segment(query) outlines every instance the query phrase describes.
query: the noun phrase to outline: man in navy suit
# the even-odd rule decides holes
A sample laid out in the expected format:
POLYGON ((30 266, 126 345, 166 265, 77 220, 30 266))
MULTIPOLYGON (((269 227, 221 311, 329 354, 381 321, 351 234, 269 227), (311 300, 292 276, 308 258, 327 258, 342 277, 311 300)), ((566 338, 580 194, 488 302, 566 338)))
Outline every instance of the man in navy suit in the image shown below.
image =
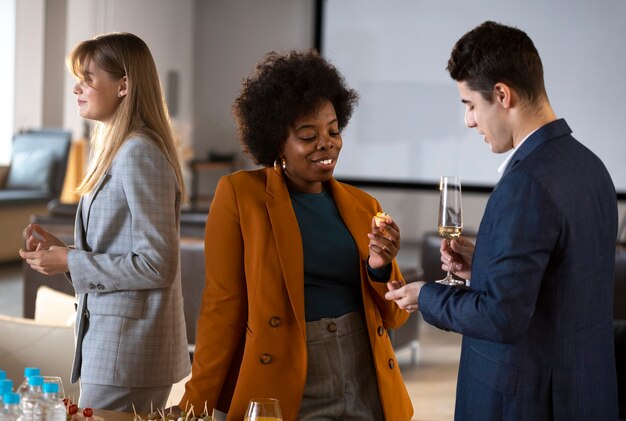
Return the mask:
POLYGON ((605 166, 592 152, 571 136, 571 130, 565 120, 557 118, 548 100, 544 85, 541 60, 532 42, 523 31, 491 22, 485 22, 463 36, 454 47, 446 69, 457 83, 468 127, 476 129, 495 154, 514 150, 501 167, 502 177, 490 196, 474 245, 466 239, 453 240, 449 248, 442 240, 442 266, 471 281, 471 288, 461 289, 434 283, 413 283, 387 293, 387 297, 408 311, 421 311, 424 319, 433 325, 463 334, 455 413, 455 420, 586 420, 616 420, 618 416, 612 320, 614 259, 617 224, 616 192, 605 166))

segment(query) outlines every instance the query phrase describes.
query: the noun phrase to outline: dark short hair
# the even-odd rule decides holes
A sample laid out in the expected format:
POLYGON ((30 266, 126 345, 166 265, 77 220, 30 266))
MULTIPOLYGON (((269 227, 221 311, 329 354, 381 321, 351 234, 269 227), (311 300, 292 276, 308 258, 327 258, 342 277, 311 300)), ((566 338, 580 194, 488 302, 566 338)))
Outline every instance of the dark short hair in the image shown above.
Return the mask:
POLYGON ((501 82, 513 87, 521 98, 530 103, 534 103, 541 98, 546 96, 543 75, 543 66, 539 55, 532 41, 526 33, 516 28, 507 26, 491 21, 486 21, 461 37, 454 46, 446 68, 453 79, 458 82, 466 82, 472 90, 480 92, 485 99, 491 102, 494 84, 501 82))
POLYGON ((234 102, 233 113, 238 129, 240 142, 244 151, 250 155, 258 165, 271 166, 280 155, 289 133, 289 129, 296 119, 316 111, 323 101, 330 101, 334 107, 340 131, 347 125, 358 99, 356 91, 348 88, 338 70, 314 50, 292 51, 285 53, 271 52, 265 55, 257 64, 252 75, 243 81, 241 92, 234 102))

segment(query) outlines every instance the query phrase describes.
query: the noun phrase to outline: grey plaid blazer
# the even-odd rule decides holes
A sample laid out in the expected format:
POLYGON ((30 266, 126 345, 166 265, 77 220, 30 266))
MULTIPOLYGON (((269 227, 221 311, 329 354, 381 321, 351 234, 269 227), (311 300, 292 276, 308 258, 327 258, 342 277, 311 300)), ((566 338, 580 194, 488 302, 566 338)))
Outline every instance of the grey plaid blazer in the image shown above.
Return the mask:
POLYGON ((92 192, 80 199, 75 226, 75 249, 68 252, 69 277, 78 297, 76 332, 76 346, 72 374, 72 383, 80 379, 85 383, 129 387, 163 386, 177 382, 189 373, 190 367, 183 307, 180 270, 179 231, 181 194, 173 169, 157 146, 146 138, 134 137, 125 142, 116 155, 109 170, 92 192))

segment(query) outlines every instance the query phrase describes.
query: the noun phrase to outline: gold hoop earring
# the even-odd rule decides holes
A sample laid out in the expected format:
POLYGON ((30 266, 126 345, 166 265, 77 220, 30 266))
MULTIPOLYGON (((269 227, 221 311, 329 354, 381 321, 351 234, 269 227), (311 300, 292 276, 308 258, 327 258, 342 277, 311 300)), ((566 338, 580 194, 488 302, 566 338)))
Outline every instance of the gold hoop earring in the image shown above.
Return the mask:
POLYGON ((273 165, 275 172, 281 175, 286 168, 286 162, 283 156, 279 158, 276 158, 273 164, 273 165))

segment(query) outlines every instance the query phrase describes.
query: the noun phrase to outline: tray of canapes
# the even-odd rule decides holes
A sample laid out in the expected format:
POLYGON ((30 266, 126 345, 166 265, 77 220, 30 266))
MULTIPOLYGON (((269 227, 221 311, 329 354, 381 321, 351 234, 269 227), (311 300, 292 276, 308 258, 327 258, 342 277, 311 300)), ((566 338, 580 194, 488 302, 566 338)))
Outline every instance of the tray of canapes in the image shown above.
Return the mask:
MULTIPOLYGON (((193 407, 187 408, 178 415, 173 413, 172 408, 166 409, 154 409, 151 403, 151 412, 145 415, 137 413, 133 403, 133 421, 150 421, 148 420, 161 421, 214 421, 213 415, 208 415, 207 406, 205 402, 205 408, 199 415, 195 415, 195 411, 193 407)), ((86 408, 80 409, 71 399, 67 398, 62 400, 66 407, 67 421, 106 421, 106 418, 94 414, 93 408, 86 408)))
POLYGON ((134 414, 133 421, 145 421, 149 420, 162 421, 213 421, 213 417, 208 414, 207 406, 205 402, 204 411, 196 417, 193 405, 188 409, 187 408, 178 415, 174 414, 170 406, 169 412, 165 409, 156 409, 155 412, 151 403, 151 412, 144 416, 138 414, 135 409, 134 405, 132 405, 134 414))

